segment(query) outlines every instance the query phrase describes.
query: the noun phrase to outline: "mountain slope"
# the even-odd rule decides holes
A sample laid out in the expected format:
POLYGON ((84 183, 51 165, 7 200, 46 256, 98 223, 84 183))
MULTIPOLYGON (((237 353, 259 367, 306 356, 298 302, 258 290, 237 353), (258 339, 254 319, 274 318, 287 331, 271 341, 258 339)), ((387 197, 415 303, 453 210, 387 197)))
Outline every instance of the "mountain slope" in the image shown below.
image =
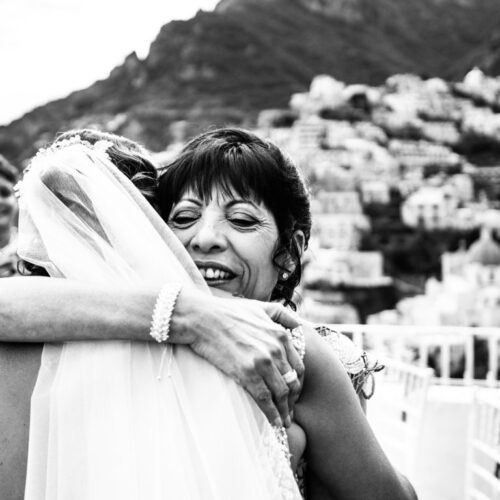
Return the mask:
POLYGON ((381 83, 390 74, 408 72, 458 79, 474 62, 475 54, 492 36, 500 20, 500 6, 497 0, 313 0, 222 0, 214 12, 200 12, 190 21, 168 23, 164 26, 151 46, 149 56, 142 62, 133 53, 104 80, 33 111, 6 127, 0 127, 0 152, 17 163, 28 157, 44 142, 51 139, 56 131, 71 127, 95 124, 140 140, 153 149, 162 149, 169 141, 169 123, 184 119, 200 128, 210 123, 251 124, 260 109, 286 106, 291 93, 304 90, 316 74, 327 73, 347 82, 381 83))

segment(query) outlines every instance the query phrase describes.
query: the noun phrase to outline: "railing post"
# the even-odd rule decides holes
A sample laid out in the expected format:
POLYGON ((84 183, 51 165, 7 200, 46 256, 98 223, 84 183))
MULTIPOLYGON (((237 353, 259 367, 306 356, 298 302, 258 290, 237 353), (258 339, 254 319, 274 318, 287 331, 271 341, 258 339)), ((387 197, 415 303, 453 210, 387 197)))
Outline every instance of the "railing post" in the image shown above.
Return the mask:
POLYGON ((494 338, 493 343, 493 350, 492 348, 493 353, 492 358, 493 356, 492 372, 494 384, 492 385, 496 386, 498 381, 498 374, 499 348, 500 336, 498 335, 494 338))
POLYGON ((451 345, 443 339, 441 342, 441 376, 442 382, 444 381, 449 382, 451 377, 450 376, 451 352, 451 345))
POLYGON ((498 346, 499 338, 496 336, 488 336, 488 366, 487 381, 489 386, 494 387, 496 386, 498 367, 498 346))
POLYGON ((471 407, 468 419, 469 419, 468 425, 467 436, 466 462, 465 469, 466 473, 465 480, 465 499, 469 500, 473 498, 472 492, 474 485, 474 480, 473 467, 475 451, 475 431, 478 426, 477 421, 477 409, 476 404, 478 395, 477 394, 477 388, 473 389, 472 407, 471 407))
POLYGON ((428 347, 426 342, 421 341, 419 345, 419 361, 418 363, 421 368, 423 368, 427 367, 428 357, 428 347))
POLYGON ((464 383, 467 385, 472 385, 474 377, 474 335, 468 335, 465 330, 463 335, 466 335, 465 359, 464 383))
POLYGON ((353 333, 352 338, 355 345, 361 349, 364 349, 364 345, 363 332, 360 328, 355 328, 354 330, 353 328, 353 333))

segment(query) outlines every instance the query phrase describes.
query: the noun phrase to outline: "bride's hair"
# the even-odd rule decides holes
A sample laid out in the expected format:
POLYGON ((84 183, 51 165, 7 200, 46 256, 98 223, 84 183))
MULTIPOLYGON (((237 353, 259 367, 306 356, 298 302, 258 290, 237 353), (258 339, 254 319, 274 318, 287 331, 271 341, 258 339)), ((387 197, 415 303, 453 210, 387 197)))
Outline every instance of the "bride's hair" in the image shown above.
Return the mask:
POLYGON ((106 152, 112 162, 135 186, 154 208, 158 209, 156 203, 156 194, 158 183, 157 171, 147 150, 139 144, 124 137, 113 134, 92 129, 76 129, 59 134, 52 144, 56 144, 66 140, 78 137, 83 141, 90 143, 92 145, 100 141, 109 141, 112 145, 106 149, 106 152))
MULTIPOLYGON (((157 211, 156 195, 158 184, 158 178, 157 171, 146 149, 137 143, 121 136, 92 129, 73 129, 59 134, 49 147, 56 145, 60 143, 77 138, 83 142, 93 145, 100 141, 106 141, 112 144, 105 150, 111 161, 135 186, 153 207, 157 211)), ((18 263, 19 274, 28 275, 49 276, 44 268, 23 260, 18 263)))
POLYGON ((293 306, 292 299, 294 291, 301 278, 301 250, 294 238, 294 234, 298 229, 304 233, 306 247, 309 239, 311 227, 311 218, 309 197, 306 185, 300 172, 291 160, 274 144, 242 129, 232 128, 224 128, 208 131, 198 136, 185 145, 179 156, 167 167, 159 179, 158 202, 163 220, 167 220, 173 206, 188 189, 192 189, 201 199, 210 199, 213 187, 217 187, 225 194, 230 196, 236 193, 244 198, 252 198, 263 203, 273 213, 279 232, 278 246, 274 256, 274 264, 284 271, 291 272, 278 263, 291 257, 295 268, 287 280, 279 280, 272 294, 271 300, 283 300, 293 306))

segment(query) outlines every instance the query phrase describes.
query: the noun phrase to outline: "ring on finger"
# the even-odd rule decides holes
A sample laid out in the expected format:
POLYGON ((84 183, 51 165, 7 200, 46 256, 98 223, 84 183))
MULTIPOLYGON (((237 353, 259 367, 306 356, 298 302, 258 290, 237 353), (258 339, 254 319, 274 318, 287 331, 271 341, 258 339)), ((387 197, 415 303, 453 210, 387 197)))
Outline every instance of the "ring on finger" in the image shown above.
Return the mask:
POLYGON ((298 376, 296 371, 293 369, 290 370, 284 374, 283 373, 283 378, 286 384, 289 385, 297 381, 298 380, 298 376))

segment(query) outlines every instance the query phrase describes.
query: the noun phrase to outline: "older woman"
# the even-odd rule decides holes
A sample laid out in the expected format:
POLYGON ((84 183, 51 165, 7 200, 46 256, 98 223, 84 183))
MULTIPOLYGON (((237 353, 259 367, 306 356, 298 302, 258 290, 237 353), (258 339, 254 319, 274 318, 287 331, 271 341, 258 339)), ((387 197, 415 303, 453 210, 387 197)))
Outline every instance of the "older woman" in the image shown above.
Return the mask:
MULTIPOLYGON (((260 301, 280 300, 293 306, 293 293, 301 274, 301 256, 308 243, 311 223, 308 197, 304 183, 296 167, 273 144, 245 131, 236 129, 221 129, 208 132, 192 140, 161 177, 158 200, 162 215, 186 249, 211 288, 260 301)), ((347 367, 362 392, 362 381, 371 369, 364 365, 364 357, 334 332, 329 332, 328 339, 334 350, 311 327, 304 327, 305 341, 305 379, 302 393, 295 407, 294 425, 288 431, 295 466, 304 448, 307 465, 308 498, 369 499, 414 498, 414 493, 409 483, 393 469, 378 444, 367 423, 353 387, 346 374, 347 367)))

